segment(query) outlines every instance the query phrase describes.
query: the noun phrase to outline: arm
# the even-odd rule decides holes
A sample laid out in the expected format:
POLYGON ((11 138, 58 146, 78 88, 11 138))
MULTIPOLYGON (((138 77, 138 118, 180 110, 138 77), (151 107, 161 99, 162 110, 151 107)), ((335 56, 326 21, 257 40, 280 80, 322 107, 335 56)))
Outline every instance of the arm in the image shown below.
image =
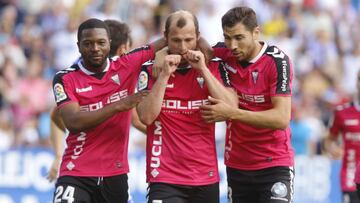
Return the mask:
POLYGON ((136 109, 132 109, 132 119, 131 121, 133 126, 138 130, 144 133, 145 135, 146 133, 146 125, 141 122, 139 117, 136 111, 136 109))
POLYGON ((154 51, 155 53, 160 50, 167 46, 167 43, 164 37, 161 38, 151 43, 152 47, 153 45, 154 51))
POLYGON ((197 51, 189 50, 183 57, 188 61, 191 66, 197 70, 204 79, 207 86, 209 90, 210 95, 215 98, 217 99, 221 99, 234 108, 237 108, 238 104, 238 99, 237 95, 233 89, 224 87, 215 77, 210 71, 206 65, 205 60, 204 54, 200 51, 197 51))
POLYGON ((51 112, 50 135, 50 142, 53 149, 55 153, 55 157, 53 161, 50 169, 48 173, 47 179, 51 182, 55 180, 57 177, 58 171, 62 156, 64 148, 63 141, 63 137, 65 129, 60 117, 60 116, 56 108, 53 108, 51 112))
POLYGON ((213 58, 214 58, 214 51, 213 49, 207 41, 202 37, 200 37, 197 44, 199 49, 202 53, 204 53, 206 61, 208 61, 213 58))
POLYGON ((340 144, 339 143, 336 135, 330 132, 328 136, 324 139, 324 152, 329 155, 332 159, 341 159, 343 155, 343 150, 340 144))
POLYGON ((131 95, 121 100, 106 106, 103 108, 93 111, 86 112, 80 111, 80 107, 77 102, 73 102, 65 104, 60 110, 60 114, 63 121, 66 127, 70 132, 75 133, 82 131, 88 130, 95 127, 108 119, 114 115, 119 112, 127 111, 136 106, 140 101, 144 97, 149 93, 146 91, 142 91, 131 95))
POLYGON ((206 121, 211 122, 226 120, 235 120, 260 128, 282 129, 286 129, 289 124, 291 116, 291 97, 272 97, 273 108, 263 111, 259 111, 255 112, 232 107, 220 100, 210 98, 210 101, 215 105, 208 105, 202 106, 203 112, 203 117, 206 121))
POLYGON ((152 88, 150 93, 139 103, 137 107, 137 111, 141 121, 146 125, 150 125, 156 118, 160 113, 164 95, 165 93, 167 83, 170 76, 176 69, 181 59, 181 55, 167 55, 164 60, 164 66, 161 70, 157 79, 152 88))

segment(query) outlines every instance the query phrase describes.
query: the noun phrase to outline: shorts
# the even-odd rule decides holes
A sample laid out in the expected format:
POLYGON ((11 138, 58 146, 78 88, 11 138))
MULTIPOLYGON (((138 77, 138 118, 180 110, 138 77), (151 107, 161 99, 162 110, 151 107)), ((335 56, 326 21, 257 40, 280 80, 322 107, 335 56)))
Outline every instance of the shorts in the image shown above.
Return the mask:
POLYGON ((228 202, 232 203, 292 203, 293 202, 294 184, 293 186, 294 172, 291 167, 285 167, 281 166, 279 167, 274 167, 258 170, 240 170, 227 167, 228 193, 228 202))
POLYGON ((126 173, 121 175, 106 177, 87 177, 67 176, 63 176, 58 179, 55 188, 53 203, 66 203, 70 202, 75 203, 115 203, 127 203, 129 195, 128 192, 128 178, 126 173))
POLYGON ((360 203, 360 199, 357 192, 356 191, 352 192, 344 192, 343 190, 342 195, 342 203, 360 203))
POLYGON ((150 183, 148 188, 147 201, 149 203, 199 203, 203 202, 210 203, 219 203, 219 183, 212 184, 208 185, 198 186, 191 186, 181 185, 162 183, 150 183))

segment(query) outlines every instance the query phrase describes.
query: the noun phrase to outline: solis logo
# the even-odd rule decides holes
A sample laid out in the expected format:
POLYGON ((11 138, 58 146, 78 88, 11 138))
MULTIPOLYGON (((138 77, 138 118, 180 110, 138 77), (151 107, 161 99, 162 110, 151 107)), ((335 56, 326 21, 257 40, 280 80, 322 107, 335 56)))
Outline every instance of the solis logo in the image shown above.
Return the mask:
POLYGON ((263 95, 253 95, 241 93, 238 96, 239 98, 250 102, 259 103, 264 103, 265 101, 265 96, 263 95))
MULTIPOLYGON (((104 104, 108 104, 113 103, 119 101, 124 98, 128 96, 128 90, 126 89, 115 93, 108 97, 106 103, 104 104)), ((80 111, 84 112, 93 111, 103 108, 103 106, 104 106, 102 101, 99 102, 80 106, 80 111)))
POLYGON ((162 108, 173 109, 182 110, 186 110, 199 109, 200 106, 204 105, 209 104, 208 98, 203 100, 183 101, 179 100, 163 100, 162 107, 162 108))

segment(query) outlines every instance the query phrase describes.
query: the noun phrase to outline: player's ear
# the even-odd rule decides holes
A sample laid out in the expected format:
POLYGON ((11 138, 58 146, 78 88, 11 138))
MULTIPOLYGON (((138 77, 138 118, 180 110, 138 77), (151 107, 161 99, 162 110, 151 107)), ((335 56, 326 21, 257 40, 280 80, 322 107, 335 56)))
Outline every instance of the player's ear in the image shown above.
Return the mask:
POLYGON ((77 42, 78 51, 80 52, 80 42, 77 42))
POLYGON ((258 26, 256 26, 253 31, 252 34, 254 39, 257 40, 259 39, 260 33, 260 27, 258 26))

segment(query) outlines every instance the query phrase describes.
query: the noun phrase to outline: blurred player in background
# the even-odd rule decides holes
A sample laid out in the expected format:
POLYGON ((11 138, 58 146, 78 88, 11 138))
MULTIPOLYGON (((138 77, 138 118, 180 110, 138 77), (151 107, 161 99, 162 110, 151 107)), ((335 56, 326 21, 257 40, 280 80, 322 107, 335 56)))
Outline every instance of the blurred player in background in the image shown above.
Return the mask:
POLYGON ((222 100, 209 98, 212 105, 206 105, 202 107, 203 117, 208 122, 222 121, 227 120, 227 128, 225 150, 225 163, 227 167, 228 189, 229 202, 244 203, 293 202, 294 153, 291 144, 291 134, 289 125, 291 110, 291 88, 293 73, 289 57, 277 47, 269 45, 265 42, 259 40, 260 30, 254 10, 248 7, 236 7, 229 10, 222 18, 222 26, 225 43, 218 43, 209 53, 221 58, 228 64, 227 68, 231 84, 236 91, 239 98, 239 106, 234 108, 222 100))
POLYGON ((342 164, 340 174, 341 186, 343 203, 360 203, 360 200, 356 192, 356 185, 354 181, 355 177, 356 165, 360 159, 360 93, 359 95, 360 87, 360 72, 357 73, 357 87, 358 93, 352 102, 337 106, 335 111, 329 124, 329 136, 325 140, 325 151, 328 152, 331 157, 335 159, 342 159, 342 164))
POLYGON ((147 182, 149 183, 148 198, 149 203, 161 202, 166 203, 195 203, 199 202, 214 203, 219 203, 219 177, 215 144, 215 125, 206 123, 201 119, 199 106, 208 103, 209 96, 223 100, 236 107, 237 97, 230 87, 224 62, 217 60, 211 60, 207 67, 203 53, 196 51, 197 43, 199 36, 199 28, 196 16, 186 11, 178 11, 170 15, 166 20, 164 35, 168 44, 168 50, 164 49, 157 55, 155 63, 162 66, 155 81, 152 77, 153 63, 144 63, 137 83, 139 90, 151 90, 149 94, 138 104, 137 109, 141 121, 147 125, 147 147, 146 151, 147 161, 147 182))

